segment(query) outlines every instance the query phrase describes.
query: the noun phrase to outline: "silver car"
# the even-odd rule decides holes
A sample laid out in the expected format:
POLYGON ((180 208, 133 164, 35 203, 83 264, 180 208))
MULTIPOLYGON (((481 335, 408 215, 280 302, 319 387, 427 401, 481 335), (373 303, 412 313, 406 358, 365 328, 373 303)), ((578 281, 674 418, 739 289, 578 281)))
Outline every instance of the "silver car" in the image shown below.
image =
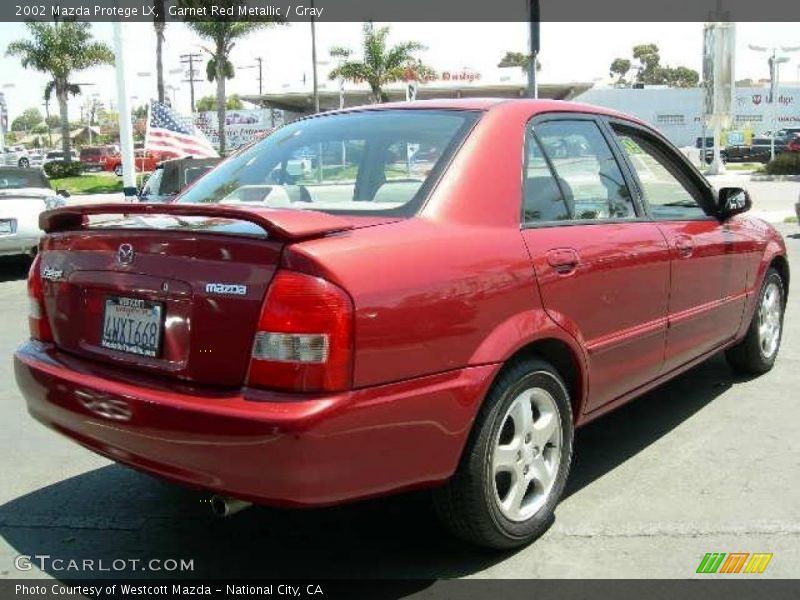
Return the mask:
POLYGON ((70 195, 63 191, 55 192, 43 172, 39 169, 12 167, 0 167, 0 256, 34 254, 43 233, 39 228, 39 216, 41 212, 65 205, 65 196, 70 195))

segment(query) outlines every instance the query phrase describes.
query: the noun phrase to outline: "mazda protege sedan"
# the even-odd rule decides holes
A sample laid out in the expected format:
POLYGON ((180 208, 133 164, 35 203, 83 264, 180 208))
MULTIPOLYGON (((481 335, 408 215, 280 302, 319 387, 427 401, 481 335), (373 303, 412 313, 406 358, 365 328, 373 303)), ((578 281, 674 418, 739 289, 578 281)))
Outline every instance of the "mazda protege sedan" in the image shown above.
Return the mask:
POLYGON ((437 511, 455 534, 486 547, 507 548, 527 543, 547 528, 569 473, 575 429, 723 350, 735 371, 761 374, 772 367, 779 349, 790 274, 783 239, 769 224, 746 215, 751 200, 742 189, 713 190, 696 169, 657 132, 635 119, 599 108, 555 101, 454 100, 388 104, 316 115, 288 124, 221 163, 168 205, 98 205, 63 208, 42 214, 41 225, 46 232, 29 276, 31 339, 15 352, 15 376, 34 418, 103 456, 163 478, 212 492, 218 512, 231 513, 251 503, 306 507, 330 505, 417 488, 432 488, 437 511))

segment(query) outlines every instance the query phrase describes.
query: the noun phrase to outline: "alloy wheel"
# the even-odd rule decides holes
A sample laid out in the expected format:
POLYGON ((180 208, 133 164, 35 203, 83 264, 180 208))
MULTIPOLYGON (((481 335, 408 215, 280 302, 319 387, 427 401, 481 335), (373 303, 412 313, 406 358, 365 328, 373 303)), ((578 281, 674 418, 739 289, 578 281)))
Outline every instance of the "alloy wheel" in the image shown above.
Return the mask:
POLYGON ((758 315, 758 323, 759 343, 762 354, 764 358, 769 359, 774 355, 778 348, 781 331, 781 322, 782 300, 780 287, 774 282, 770 282, 765 289, 761 299, 758 315))
POLYGON ((546 503, 552 491, 560 466, 563 435, 559 411, 555 399, 546 389, 535 387, 521 392, 510 405, 503 418, 495 441, 491 465, 495 500, 500 511, 509 520, 519 522, 529 519, 546 503))

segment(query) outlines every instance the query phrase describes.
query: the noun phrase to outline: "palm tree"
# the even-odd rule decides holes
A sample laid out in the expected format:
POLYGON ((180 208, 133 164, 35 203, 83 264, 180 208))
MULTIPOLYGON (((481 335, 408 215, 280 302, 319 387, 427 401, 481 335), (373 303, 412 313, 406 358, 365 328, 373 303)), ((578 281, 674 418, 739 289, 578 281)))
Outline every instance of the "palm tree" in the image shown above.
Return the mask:
POLYGON ((388 27, 375 28, 371 21, 363 24, 362 60, 349 60, 352 54, 352 50, 342 47, 330 48, 330 56, 339 58, 343 61, 329 73, 329 79, 334 80, 338 79, 354 82, 367 82, 371 90, 373 103, 380 103, 387 99, 383 89, 386 84, 404 80, 411 69, 418 79, 424 79, 434 74, 434 70, 424 64, 414 56, 419 51, 426 50, 425 46, 415 41, 402 42, 390 48, 387 48, 388 27))
POLYGON ((163 62, 162 58, 165 26, 165 4, 164 0, 153 0, 154 15, 153 22, 156 35, 156 66, 157 88, 157 95, 159 103, 164 103, 165 91, 163 73, 163 62))
POLYGON ((114 56, 112 51, 106 44, 93 41, 90 23, 67 21, 51 24, 40 22, 29 22, 25 24, 32 36, 32 40, 18 40, 10 43, 6 51, 6 55, 19 57, 23 68, 31 68, 48 74, 52 79, 45 92, 46 100, 54 90, 59 104, 64 161, 71 160, 67 95, 79 93, 79 87, 69 81, 74 73, 97 65, 114 63, 114 56))
MULTIPOLYGON (((189 20, 185 23, 200 36, 212 42, 213 46, 202 48, 210 57, 207 66, 207 74, 209 81, 216 81, 217 86, 216 97, 218 124, 219 150, 220 154, 224 155, 226 148, 225 126, 226 112, 226 79, 234 77, 234 68, 229 58, 236 41, 250 34, 258 29, 267 27, 277 24, 275 20, 245 21, 221 20, 210 22, 189 20)), ((242 0, 214 0, 215 6, 234 7, 234 13, 242 0)), ((203 5, 206 0, 196 0, 193 5, 203 5)), ((189 4, 189 0, 183 0, 184 4, 189 4)))

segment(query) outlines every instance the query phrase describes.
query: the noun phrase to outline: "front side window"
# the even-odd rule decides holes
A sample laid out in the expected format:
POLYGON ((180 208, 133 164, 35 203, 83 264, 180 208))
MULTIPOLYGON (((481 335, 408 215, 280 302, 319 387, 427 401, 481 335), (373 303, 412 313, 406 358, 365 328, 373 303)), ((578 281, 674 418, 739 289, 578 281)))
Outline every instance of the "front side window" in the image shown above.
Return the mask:
POLYGON ((654 218, 659 219, 690 219, 704 217, 707 215, 698 202, 698 191, 680 175, 679 168, 667 157, 666 152, 650 139, 634 132, 615 128, 620 144, 628 156, 641 185, 644 198, 654 218))
POLYGON ((225 162, 201 179, 178 198, 178 202, 189 203, 255 204, 260 206, 319 210, 332 213, 411 215, 416 213, 436 177, 477 119, 479 113, 471 111, 389 109, 346 113, 301 120, 283 127, 225 162))
POLYGON ((525 197, 527 205, 540 204, 541 220, 585 220, 589 221, 634 218, 636 214, 631 194, 611 149, 596 123, 588 120, 554 120, 535 125, 532 132, 542 148, 535 150, 529 142, 525 197), (558 210, 553 213, 555 191, 549 182, 538 192, 531 190, 543 183, 544 157, 548 159, 565 206, 564 212, 558 210), (537 152, 543 152, 542 160, 537 158, 537 152))

